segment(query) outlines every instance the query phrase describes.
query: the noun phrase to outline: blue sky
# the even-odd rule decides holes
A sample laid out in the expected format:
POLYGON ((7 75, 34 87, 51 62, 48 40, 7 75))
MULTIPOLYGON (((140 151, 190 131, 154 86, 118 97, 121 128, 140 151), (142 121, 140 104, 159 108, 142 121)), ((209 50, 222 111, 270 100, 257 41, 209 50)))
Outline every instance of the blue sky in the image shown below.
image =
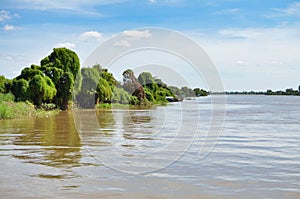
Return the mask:
POLYGON ((158 27, 167 28, 182 32, 197 42, 208 54, 214 62, 221 76, 226 90, 249 90, 284 89, 290 87, 297 88, 300 83, 300 1, 278 0, 268 0, 264 1, 258 0, 174 0, 106 0, 64 1, 54 0, 50 1, 30 0, 0 0, 0 74, 12 78, 18 75, 23 68, 32 64, 39 64, 40 60, 51 52, 54 47, 66 46, 77 52, 82 63, 95 48, 112 35, 131 29, 142 27, 158 27))

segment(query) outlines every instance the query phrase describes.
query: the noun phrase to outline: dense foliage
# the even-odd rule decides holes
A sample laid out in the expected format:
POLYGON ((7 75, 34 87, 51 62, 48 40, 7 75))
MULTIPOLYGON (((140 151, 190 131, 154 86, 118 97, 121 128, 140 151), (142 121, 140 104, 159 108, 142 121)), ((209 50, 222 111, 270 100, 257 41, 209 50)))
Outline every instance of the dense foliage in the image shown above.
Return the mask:
POLYGON ((11 80, 7 79, 3 76, 0 76, 0 93, 6 93, 5 96, 11 99, 5 101, 5 107, 10 108, 7 105, 10 101, 31 103, 38 108, 42 108, 46 110, 55 108, 59 108, 63 110, 68 109, 69 104, 73 96, 79 106, 85 108, 94 108, 96 104, 109 104, 113 103, 122 105, 129 104, 136 106, 144 106, 148 104, 161 104, 170 101, 178 101, 184 97, 201 96, 207 95, 207 92, 198 88, 193 90, 187 87, 183 87, 180 89, 176 87, 170 87, 160 79, 154 78, 150 72, 143 72, 136 78, 134 72, 130 69, 123 71, 123 81, 119 82, 115 79, 112 73, 98 65, 88 68, 84 68, 80 69, 79 59, 75 52, 65 48, 55 48, 51 54, 40 61, 40 66, 36 65, 32 65, 23 69, 20 75, 11 80))
MULTIPOLYGON (((80 66, 79 59, 75 52, 65 48, 55 48, 52 53, 48 56, 41 60, 41 66, 31 65, 31 67, 27 67, 22 70, 20 75, 15 78, 11 81, 5 79, 2 75, 0 78, 0 92, 5 93, 11 92, 15 97, 15 101, 29 101, 38 107, 45 103, 53 103, 59 108, 63 110, 68 109, 68 104, 71 98, 74 87, 75 76, 79 75, 80 66)), ((81 85, 80 81, 75 89, 79 90, 81 85)))
POLYGON ((13 94, 9 93, 0 93, 0 119, 4 119, 19 118, 27 116, 33 114, 35 111, 34 106, 31 105, 31 104, 24 102, 14 102, 15 98, 13 94))
MULTIPOLYGON (((103 68, 99 65, 94 65, 96 66, 81 69, 82 79, 82 86, 80 91, 76 96, 76 100, 78 105, 83 108, 94 108, 95 104, 128 104, 136 106, 144 106, 148 104, 159 104, 166 103, 169 101, 178 101, 186 97, 204 96, 209 95, 207 91, 198 88, 193 90, 187 87, 183 87, 180 89, 176 87, 169 87, 160 79, 154 78, 150 72, 142 72, 136 79, 134 72, 130 69, 125 70, 123 73, 123 82, 118 82, 108 70, 103 68)), ((109 107, 111 106, 103 105, 98 107, 109 107)))

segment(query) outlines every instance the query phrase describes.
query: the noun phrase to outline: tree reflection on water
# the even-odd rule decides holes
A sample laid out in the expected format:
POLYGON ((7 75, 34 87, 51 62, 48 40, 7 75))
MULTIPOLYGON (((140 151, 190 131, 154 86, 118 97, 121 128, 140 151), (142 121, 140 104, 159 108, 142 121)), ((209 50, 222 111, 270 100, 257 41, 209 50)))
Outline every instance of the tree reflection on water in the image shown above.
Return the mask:
POLYGON ((16 146, 23 146, 20 148, 21 152, 12 156, 23 160, 24 162, 29 163, 40 164, 52 167, 67 168, 75 167, 80 165, 80 160, 82 156, 80 151, 81 145, 80 138, 76 130, 72 114, 69 112, 61 112, 59 115, 55 116, 36 118, 30 118, 26 120, 16 123, 16 128, 20 129, 18 133, 21 135, 14 138, 13 143, 16 146))

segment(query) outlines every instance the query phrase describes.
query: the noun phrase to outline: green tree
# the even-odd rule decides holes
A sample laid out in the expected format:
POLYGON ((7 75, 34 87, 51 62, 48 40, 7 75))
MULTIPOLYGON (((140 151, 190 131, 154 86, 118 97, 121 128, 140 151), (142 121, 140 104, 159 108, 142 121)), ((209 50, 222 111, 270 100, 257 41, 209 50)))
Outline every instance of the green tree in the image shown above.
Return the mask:
POLYGON ((182 96, 187 97, 195 97, 195 93, 192 89, 185 86, 186 87, 182 87, 181 90, 182 96))
POLYGON ((112 73, 108 72, 108 69, 106 69, 102 68, 99 64, 95 65, 92 67, 97 70, 101 77, 105 79, 109 84, 109 85, 111 88, 112 90, 117 84, 117 80, 114 78, 112 73))
POLYGON ((41 71, 39 67, 35 65, 33 65, 29 68, 30 67, 27 67, 22 70, 20 75, 16 77, 17 80, 24 79, 28 81, 30 81, 35 75, 39 75, 44 76, 43 71, 41 71))
POLYGON ((157 93, 158 87, 158 86, 153 77, 151 73, 147 72, 144 72, 140 74, 138 78, 139 83, 144 87, 145 95, 146 99, 151 102, 155 102, 156 101, 155 96, 156 91, 157 93))
POLYGON ((193 89, 195 94, 197 97, 202 96, 207 96, 208 94, 208 92, 203 89, 198 88, 194 88, 196 89, 193 89))
POLYGON ((139 82, 144 86, 145 94, 148 101, 157 102, 157 103, 162 102, 164 103, 167 102, 167 98, 165 97, 173 97, 174 101, 178 100, 177 99, 177 98, 170 88, 168 88, 166 83, 165 83, 160 79, 154 78, 151 73, 147 72, 144 72, 140 74, 138 78, 139 82))
POLYGON ((47 65, 45 66, 40 67, 41 71, 52 80, 55 85, 57 85, 59 81, 59 80, 62 76, 64 74, 64 70, 60 68, 52 67, 48 67, 47 65))
POLYGON ((151 73, 147 72, 144 72, 139 75, 138 80, 139 82, 142 86, 147 88, 153 92, 155 92, 158 86, 157 85, 151 73))
POLYGON ((166 97, 169 96, 167 90, 161 87, 155 92, 154 97, 157 102, 165 102, 163 103, 167 102, 167 101, 166 97))
POLYGON ((111 102, 114 103, 127 104, 131 103, 130 102, 131 97, 128 92, 126 92, 123 88, 115 87, 113 90, 111 102))
POLYGON ((97 87, 100 77, 99 71, 95 68, 83 68, 81 69, 82 79, 82 84, 80 92, 76 95, 76 100, 79 106, 83 108, 94 108, 96 101, 97 103, 96 95, 96 91, 97 87))
POLYGON ((151 102, 154 102, 155 101, 155 97, 154 99, 153 93, 150 89, 146 87, 145 89, 144 87, 146 99, 151 102))
POLYGON ((96 90, 97 85, 101 76, 100 75, 97 69, 93 68, 83 68, 81 69, 82 79, 82 86, 81 90, 85 91, 96 90))
POLYGON ((50 78, 46 76, 45 77, 40 75, 36 75, 30 80, 29 85, 29 94, 31 98, 31 99, 36 106, 40 106, 43 102, 51 102, 52 98, 53 99, 57 92, 55 86, 50 78))
MULTIPOLYGON (((72 97, 73 89, 77 92, 80 90, 81 82, 77 82, 75 86, 75 80, 77 75, 81 76, 80 75, 80 64, 79 59, 76 53, 66 48, 54 48, 52 53, 48 56, 41 60, 41 68, 45 74, 52 79, 55 85, 57 90, 57 94, 55 98, 56 104, 63 110, 68 109, 68 104, 72 97)), ((78 79, 81 80, 80 76, 78 79)))
POLYGON ((28 81, 24 79, 18 79, 20 80, 14 79, 12 83, 11 90, 11 91, 15 97, 15 100, 18 101, 25 101, 29 99, 30 97, 28 92, 29 86, 28 81))
POLYGON ((286 88, 285 94, 288 95, 298 95, 299 94, 297 90, 294 90, 291 88, 287 89, 286 88))
POLYGON ((167 87, 172 91, 173 94, 174 92, 174 96, 175 94, 177 98, 181 98, 181 92, 179 88, 175 86, 169 86, 171 87, 167 87))
POLYGON ((112 91, 110 87, 108 82, 103 78, 101 77, 99 80, 96 91, 97 91, 97 98, 100 104, 101 103, 110 103, 111 101, 112 95, 112 91))
POLYGON ((7 92, 6 87, 7 79, 3 76, 1 74, 0 79, 0 93, 6 93, 7 92))
POLYGON ((268 89, 270 90, 267 90, 266 95, 274 95, 275 94, 272 90, 268 89))
POLYGON ((57 94, 55 100, 57 105, 63 110, 67 110, 68 108, 69 101, 72 99, 72 95, 74 87, 74 78, 73 74, 69 72, 65 72, 60 78, 57 85, 56 84, 57 94))
POLYGON ((65 48, 54 48, 52 53, 48 56, 41 60, 41 66, 43 66, 54 67, 62 69, 64 72, 68 72, 72 73, 75 78, 80 69, 80 64, 79 59, 76 53, 69 49, 65 48))

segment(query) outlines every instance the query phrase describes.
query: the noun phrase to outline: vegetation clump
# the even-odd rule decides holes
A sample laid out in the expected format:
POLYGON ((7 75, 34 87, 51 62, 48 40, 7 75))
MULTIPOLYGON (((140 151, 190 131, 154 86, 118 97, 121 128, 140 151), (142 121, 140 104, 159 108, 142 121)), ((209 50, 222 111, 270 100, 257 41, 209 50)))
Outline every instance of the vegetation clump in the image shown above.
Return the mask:
POLYGON ((82 108, 95 108, 95 104, 97 108, 111 108, 113 103, 113 108, 121 108, 125 107, 136 108, 145 108, 150 107, 155 104, 165 104, 169 102, 174 102, 179 101, 186 97, 207 96, 208 92, 202 89, 197 88, 193 90, 187 87, 183 87, 180 89, 176 87, 170 87, 160 79, 153 77, 151 73, 147 72, 140 73, 137 79, 132 69, 127 69, 122 73, 123 77, 122 82, 118 82, 108 70, 103 68, 99 65, 94 65, 93 67, 81 68, 82 80, 82 84, 81 89, 78 93, 75 98, 78 106, 82 108))
POLYGON ((16 102, 24 101, 28 101, 32 103, 37 107, 39 107, 43 104, 49 104, 47 103, 55 104, 57 108, 64 110, 68 109, 68 105, 70 100, 72 96, 73 89, 80 89, 73 87, 76 85, 74 83, 76 75, 80 75, 79 71, 80 67, 79 59, 75 52, 65 48, 55 48, 52 53, 48 56, 41 60, 40 66, 35 65, 31 65, 31 67, 27 67, 22 70, 20 75, 12 80, 7 80, 2 76, 0 79, 0 92, 5 93, 11 92, 15 97, 16 102))
POLYGON ((14 100, 15 98, 13 94, 9 93, 6 94, 0 93, 0 119, 6 119, 19 118, 26 117, 26 116, 34 114, 35 110, 34 106, 31 103, 27 102, 14 102, 14 100))

